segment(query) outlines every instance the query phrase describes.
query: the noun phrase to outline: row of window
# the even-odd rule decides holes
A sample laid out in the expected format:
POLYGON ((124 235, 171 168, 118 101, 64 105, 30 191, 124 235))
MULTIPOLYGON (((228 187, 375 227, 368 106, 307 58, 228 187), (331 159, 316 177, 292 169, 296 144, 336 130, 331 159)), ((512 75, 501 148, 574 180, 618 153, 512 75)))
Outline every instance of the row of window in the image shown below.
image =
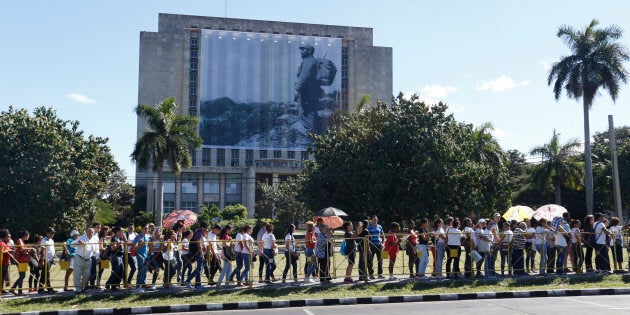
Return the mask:
MULTIPOLYGON (((189 210, 195 212, 199 212, 200 210, 197 205, 197 202, 182 202, 180 207, 178 207, 178 211, 180 209, 185 210, 189 210)), ((176 210, 175 203, 174 201, 164 201, 163 205, 164 213, 166 214, 172 212, 176 210)), ((203 205, 207 207, 215 206, 219 207, 219 202, 204 202, 203 205)), ((242 202, 231 201, 225 200, 225 206, 236 205, 242 202)))
MULTIPOLYGON (((190 60, 189 83, 189 116, 197 116, 197 98, 198 68, 198 38, 190 38, 190 60)), ((192 164, 196 166, 196 163, 192 164)))
MULTIPOLYGON (((230 167, 240 167, 240 149, 230 149, 230 167)), ((211 148, 203 148, 201 158, 201 166, 211 166, 211 148)), ((217 157, 216 166, 226 166, 226 149, 213 149, 216 150, 217 157)), ((247 149, 249 150, 245 150, 245 167, 253 166, 254 158, 254 150, 247 149)), ((196 154, 194 149, 190 151, 192 159, 192 166, 198 166, 196 154)), ((268 150, 259 150, 259 159, 268 159, 268 150)), ((276 159, 282 158, 282 150, 272 150, 273 158, 276 159)), ((300 151, 300 160, 309 160, 309 155, 307 151, 300 151)), ((287 159, 296 159, 296 151, 287 151, 287 159)))
MULTIPOLYGON (((198 173, 182 173, 180 183, 180 194, 198 194, 198 173)), ((202 174, 203 194, 212 195, 218 195, 220 192, 220 174, 202 174)), ((234 195, 241 196, 242 180, 241 174, 225 174, 225 181, 224 185, 226 195, 234 195)), ((163 183, 163 190, 164 194, 175 194, 176 186, 175 179, 175 175, 171 174, 167 174, 164 178, 163 183)))

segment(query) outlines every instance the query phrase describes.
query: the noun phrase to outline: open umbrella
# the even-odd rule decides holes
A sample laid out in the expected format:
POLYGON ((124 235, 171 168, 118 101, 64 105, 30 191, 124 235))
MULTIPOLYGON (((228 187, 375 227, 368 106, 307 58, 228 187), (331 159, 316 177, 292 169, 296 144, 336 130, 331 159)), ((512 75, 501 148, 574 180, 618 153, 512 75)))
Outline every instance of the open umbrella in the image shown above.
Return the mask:
POLYGON ((347 216, 347 214, 343 211, 339 209, 332 207, 328 207, 323 209, 322 209, 315 213, 314 215, 320 217, 340 216, 347 216))
POLYGON ((551 221, 555 218, 558 217, 562 217, 563 212, 564 213, 569 211, 563 207, 558 205, 553 204, 549 204, 540 207, 535 211, 532 217, 538 220, 542 218, 546 219, 547 221, 551 221))
POLYGON ((534 213, 534 210, 529 207, 525 206, 518 205, 510 208, 503 214, 503 218, 507 221, 510 222, 508 221, 516 220, 517 222, 521 222, 525 219, 527 219, 531 218, 534 213))
POLYGON ((167 215, 167 217, 163 220, 162 224, 164 227, 171 228, 177 221, 184 220, 184 227, 188 227, 194 224, 197 220, 197 214, 189 210, 175 210, 167 215))
POLYGON ((317 219, 321 218, 323 220, 323 224, 327 225, 329 228, 334 229, 338 228, 342 226, 344 221, 338 216, 314 216, 313 219, 314 222, 317 222, 317 219))

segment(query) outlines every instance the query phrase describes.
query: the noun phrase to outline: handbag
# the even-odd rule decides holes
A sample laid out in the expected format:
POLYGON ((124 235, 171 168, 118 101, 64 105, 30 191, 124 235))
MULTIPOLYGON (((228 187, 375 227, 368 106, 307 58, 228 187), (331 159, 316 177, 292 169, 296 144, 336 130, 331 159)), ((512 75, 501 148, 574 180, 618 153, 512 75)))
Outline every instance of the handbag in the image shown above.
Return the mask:
POLYGON ((340 250, 339 251, 342 256, 346 256, 347 255, 346 250, 346 242, 345 240, 341 243, 340 248, 340 250))
POLYGON ((234 261, 235 259, 235 255, 234 248, 231 246, 224 246, 223 249, 223 254, 225 258, 229 261, 234 261))

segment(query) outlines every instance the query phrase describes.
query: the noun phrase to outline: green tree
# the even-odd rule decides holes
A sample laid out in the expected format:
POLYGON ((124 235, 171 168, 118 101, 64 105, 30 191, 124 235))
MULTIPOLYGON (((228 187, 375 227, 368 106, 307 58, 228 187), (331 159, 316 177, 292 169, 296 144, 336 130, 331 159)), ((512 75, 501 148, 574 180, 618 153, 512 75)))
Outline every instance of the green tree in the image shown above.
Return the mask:
POLYGON ((237 205, 232 205, 224 207, 224 209, 220 211, 220 215, 223 220, 230 221, 237 221, 241 220, 246 219, 248 215, 247 208, 241 204, 235 204, 237 205))
POLYGON ((198 123, 198 118, 189 116, 177 114, 177 105, 174 98, 168 98, 154 106, 141 104, 134 110, 139 117, 147 119, 148 127, 136 143, 131 157, 140 169, 147 169, 150 165, 157 174, 157 187, 156 224, 161 226, 163 214, 163 184, 164 166, 165 160, 172 172, 179 175, 181 170, 191 166, 191 158, 189 150, 201 146, 202 140, 198 135, 196 130, 198 123))
POLYGON ((575 158, 577 153, 576 149, 580 148, 580 143, 576 140, 571 140, 564 144, 560 143, 559 135, 554 129, 552 137, 549 143, 542 145, 531 150, 530 155, 538 155, 542 157, 542 162, 534 167, 532 175, 532 180, 541 191, 545 191, 549 184, 553 185, 555 196, 555 203, 561 206, 561 190, 563 186, 572 189, 579 189, 582 181, 582 163, 575 158))
POLYGON ((47 226, 54 226, 61 232, 69 231, 74 228, 83 228, 85 224, 94 214, 97 196, 107 184, 109 176, 118 168, 107 144, 108 139, 86 135, 79 129, 79 122, 63 120, 57 117, 53 109, 41 107, 35 109, 32 116, 24 109, 18 110, 12 107, 0 114, 0 182, 0 226, 16 229, 27 229, 36 233, 42 233, 47 226))
POLYGON ((132 206, 134 202, 134 188, 131 184, 127 183, 127 177, 123 169, 117 169, 109 178, 107 185, 99 195, 100 199, 109 205, 112 212, 115 218, 115 223, 118 225, 125 226, 133 221, 133 213, 132 206))
POLYGON ((256 216, 259 218, 276 218, 279 222, 298 224, 310 219, 312 212, 306 206, 302 199, 302 194, 303 176, 289 178, 274 185, 272 185, 262 182, 257 183, 257 189, 261 192, 262 196, 256 203, 256 216))
MULTIPOLYGON (((612 183, 613 185, 611 156, 608 131, 596 132, 593 137, 594 177, 595 194, 596 198, 595 209, 599 211, 614 209, 612 183)), ((617 156, 622 205, 622 209, 626 209, 630 208, 630 127, 624 126, 615 128, 616 138, 617 156)))
POLYGON ((584 145, 586 200, 587 214, 593 214, 593 177, 590 138, 589 111, 599 88, 606 89, 611 97, 615 102, 621 84, 626 82, 627 72, 622 63, 630 58, 627 51, 618 41, 622 36, 622 30, 617 26, 613 25, 606 28, 596 28, 600 23, 595 19, 583 30, 576 30, 569 26, 561 26, 556 34, 570 47, 571 55, 562 57, 560 61, 553 64, 548 76, 548 85, 553 84, 556 101, 565 90, 568 97, 578 99, 582 98, 584 119, 584 145))
POLYGON ((322 135, 312 135, 314 142, 312 149, 316 162, 305 164, 305 181, 303 189, 305 200, 309 208, 316 209, 332 206, 342 209, 355 218, 376 214, 391 220, 406 220, 429 216, 485 214, 505 209, 510 203, 510 191, 505 164, 497 162, 492 150, 480 151, 480 143, 490 143, 493 139, 487 133, 488 127, 477 133, 472 125, 457 122, 452 115, 446 113, 447 106, 442 103, 431 105, 420 102, 416 94, 407 100, 400 93, 390 104, 380 103, 348 115, 338 115, 337 125, 322 135))

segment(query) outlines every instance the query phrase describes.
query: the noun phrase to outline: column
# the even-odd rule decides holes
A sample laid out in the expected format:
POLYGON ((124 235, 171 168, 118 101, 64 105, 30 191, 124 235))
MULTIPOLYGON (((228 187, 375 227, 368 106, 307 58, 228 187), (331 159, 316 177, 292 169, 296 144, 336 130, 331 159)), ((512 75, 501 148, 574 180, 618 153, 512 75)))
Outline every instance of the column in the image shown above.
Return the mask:
POLYGON ((219 190, 220 188, 219 195, 220 193, 219 200, 219 208, 222 209, 225 207, 225 192, 226 178, 225 173, 221 173, 219 179, 219 190))
POLYGON ((181 173, 175 175, 175 199, 174 210, 182 209, 181 208, 181 173))
POLYGON ((203 190, 204 192, 203 183, 203 177, 204 173, 197 173, 197 213, 203 204, 203 190))
POLYGON ((255 197, 256 183, 255 179, 256 175, 254 167, 248 167, 242 174, 242 204, 247 208, 248 214, 248 218, 253 218, 255 213, 255 197))

